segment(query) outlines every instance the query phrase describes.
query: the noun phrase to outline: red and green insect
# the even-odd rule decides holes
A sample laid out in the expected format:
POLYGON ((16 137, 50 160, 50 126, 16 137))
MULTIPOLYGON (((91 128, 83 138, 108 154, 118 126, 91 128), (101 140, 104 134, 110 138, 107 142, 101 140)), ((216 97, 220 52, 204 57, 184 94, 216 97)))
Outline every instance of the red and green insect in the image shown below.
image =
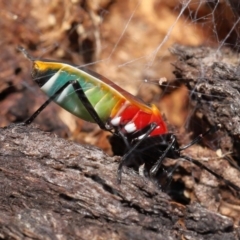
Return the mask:
MULTIPOLYGON (((133 155, 141 155, 140 162, 135 163, 139 166, 144 163, 144 173, 154 179, 161 170, 163 161, 167 157, 175 159, 182 158, 195 164, 203 168, 218 178, 223 179, 223 178, 199 162, 187 156, 179 154, 181 151, 200 141, 206 134, 209 134, 210 130, 198 137, 186 146, 180 148, 176 138, 174 134, 168 132, 166 125, 159 110, 153 105, 150 107, 106 78, 94 72, 84 68, 79 68, 72 65, 54 61, 37 59, 30 56, 24 48, 19 48, 27 58, 31 60, 33 64, 32 69, 32 77, 41 89, 50 98, 24 123, 29 125, 45 107, 52 101, 53 101, 71 113, 80 118, 90 122, 97 123, 100 128, 111 132, 123 140, 126 145, 127 150, 120 163, 118 169, 118 181, 121 182, 121 176, 123 165, 130 165, 133 155)), ((232 187, 238 187, 229 182, 232 187)))

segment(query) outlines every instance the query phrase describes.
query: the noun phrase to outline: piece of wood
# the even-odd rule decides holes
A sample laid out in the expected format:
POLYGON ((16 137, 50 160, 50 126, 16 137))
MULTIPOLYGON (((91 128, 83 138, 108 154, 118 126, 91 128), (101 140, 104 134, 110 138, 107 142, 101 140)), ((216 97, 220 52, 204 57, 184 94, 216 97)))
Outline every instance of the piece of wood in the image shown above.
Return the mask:
POLYGON ((175 68, 174 72, 179 82, 185 84, 190 91, 191 103, 193 105, 194 113, 192 117, 190 125, 194 126, 195 129, 199 129, 200 134, 203 130, 200 126, 208 127, 211 125, 221 124, 220 134, 214 139, 215 146, 221 148, 223 152, 232 152, 234 157, 238 158, 240 151, 240 114, 240 94, 239 53, 234 52, 228 48, 222 48, 216 49, 208 47, 189 47, 176 45, 171 50, 172 53, 178 57, 178 61, 174 64, 175 68))
POLYGON ((0 129, 0 180, 1 184, 0 193, 0 238, 5 239, 237 239, 237 232, 231 219, 209 211, 197 204, 190 205, 186 207, 171 201, 169 197, 158 189, 150 180, 146 179, 129 169, 125 169, 121 185, 117 184, 116 173, 120 157, 109 157, 100 150, 94 147, 80 145, 57 137, 53 134, 44 132, 33 126, 10 125, 12 126, 0 129))

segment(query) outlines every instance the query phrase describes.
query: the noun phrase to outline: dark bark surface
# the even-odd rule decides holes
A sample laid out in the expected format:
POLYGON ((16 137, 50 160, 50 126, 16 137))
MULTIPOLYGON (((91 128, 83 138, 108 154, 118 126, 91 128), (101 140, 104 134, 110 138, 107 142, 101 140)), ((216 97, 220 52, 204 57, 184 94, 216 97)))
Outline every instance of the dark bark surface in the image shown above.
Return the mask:
POLYGON ((194 107, 194 111, 192 123, 195 122, 195 130, 197 125, 200 133, 202 130, 199 126, 204 124, 205 126, 221 124, 220 134, 218 136, 218 141, 220 148, 226 152, 233 152, 235 158, 239 161, 240 151, 240 83, 240 79, 239 54, 227 48, 219 49, 215 49, 207 47, 200 47, 198 48, 182 46, 176 46, 170 51, 178 57, 178 61, 174 64, 175 68, 175 74, 181 83, 184 83, 190 91, 191 101, 194 107))
POLYGON ((197 204, 192 204, 186 207, 171 201, 167 195, 163 193, 151 182, 129 169, 125 170, 122 183, 118 185, 116 179, 116 172, 120 158, 116 157, 109 157, 100 150, 93 147, 83 146, 57 137, 53 134, 44 132, 33 126, 12 125, 8 127, 0 129, 0 178, 1 184, 0 193, 0 238, 5 239, 238 239, 239 229, 235 228, 231 219, 209 211, 197 204))

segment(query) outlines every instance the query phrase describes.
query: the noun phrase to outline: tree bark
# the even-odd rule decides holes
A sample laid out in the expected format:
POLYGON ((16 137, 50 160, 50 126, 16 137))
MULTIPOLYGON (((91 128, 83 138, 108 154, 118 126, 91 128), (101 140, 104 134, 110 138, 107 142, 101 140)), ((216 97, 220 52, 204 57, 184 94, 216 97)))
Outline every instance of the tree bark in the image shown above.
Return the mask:
POLYGON ((191 121, 193 129, 199 129, 199 133, 195 131, 196 135, 204 130, 198 127, 221 124, 221 128, 216 142, 223 152, 232 152, 235 159, 239 159, 240 153, 240 94, 239 53, 235 53, 231 49, 227 48, 216 49, 208 47, 189 47, 176 45, 171 50, 172 53, 178 57, 178 61, 174 64, 175 68, 174 72, 179 82, 185 84, 189 90, 194 111, 191 121))
POLYGON ((158 189, 150 180, 146 179, 129 169, 125 169, 121 185, 117 184, 116 177, 117 168, 120 161, 120 157, 111 157, 94 147, 80 145, 57 137, 53 134, 44 132, 34 126, 11 125, 5 128, 0 129, 0 179, 1 183, 0 206, 0 239, 7 239, 148 239, 239 239, 239 228, 235 228, 231 219, 209 211, 197 204, 192 204, 186 207, 171 201, 169 197, 158 189))

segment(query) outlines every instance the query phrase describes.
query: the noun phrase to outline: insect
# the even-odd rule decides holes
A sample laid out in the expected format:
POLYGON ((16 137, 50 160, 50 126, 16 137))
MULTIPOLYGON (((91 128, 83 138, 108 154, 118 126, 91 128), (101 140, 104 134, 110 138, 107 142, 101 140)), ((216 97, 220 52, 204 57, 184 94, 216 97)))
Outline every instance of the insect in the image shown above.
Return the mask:
POLYGON ((139 161, 134 163, 138 167, 144 163, 144 173, 152 179, 156 178, 157 174, 162 170, 163 161, 166 157, 174 159, 182 158, 199 166, 225 182, 235 189, 240 190, 239 188, 201 163, 187 156, 181 154, 181 151, 200 141, 206 135, 212 131, 216 131, 218 127, 215 127, 200 135, 186 146, 180 148, 175 135, 169 132, 160 112, 156 106, 149 106, 144 103, 106 78, 90 70, 72 65, 49 60, 44 60, 31 57, 24 48, 19 47, 19 50, 33 63, 32 68, 32 77, 41 89, 49 98, 34 114, 25 121, 25 124, 30 124, 45 107, 52 101, 53 101, 74 115, 84 120, 98 124, 100 128, 111 132, 123 140, 126 146, 127 150, 122 158, 118 168, 117 178, 120 184, 123 166, 132 164, 132 155, 136 153, 141 156, 139 161), (146 157, 146 152, 150 153, 152 157, 146 157))

